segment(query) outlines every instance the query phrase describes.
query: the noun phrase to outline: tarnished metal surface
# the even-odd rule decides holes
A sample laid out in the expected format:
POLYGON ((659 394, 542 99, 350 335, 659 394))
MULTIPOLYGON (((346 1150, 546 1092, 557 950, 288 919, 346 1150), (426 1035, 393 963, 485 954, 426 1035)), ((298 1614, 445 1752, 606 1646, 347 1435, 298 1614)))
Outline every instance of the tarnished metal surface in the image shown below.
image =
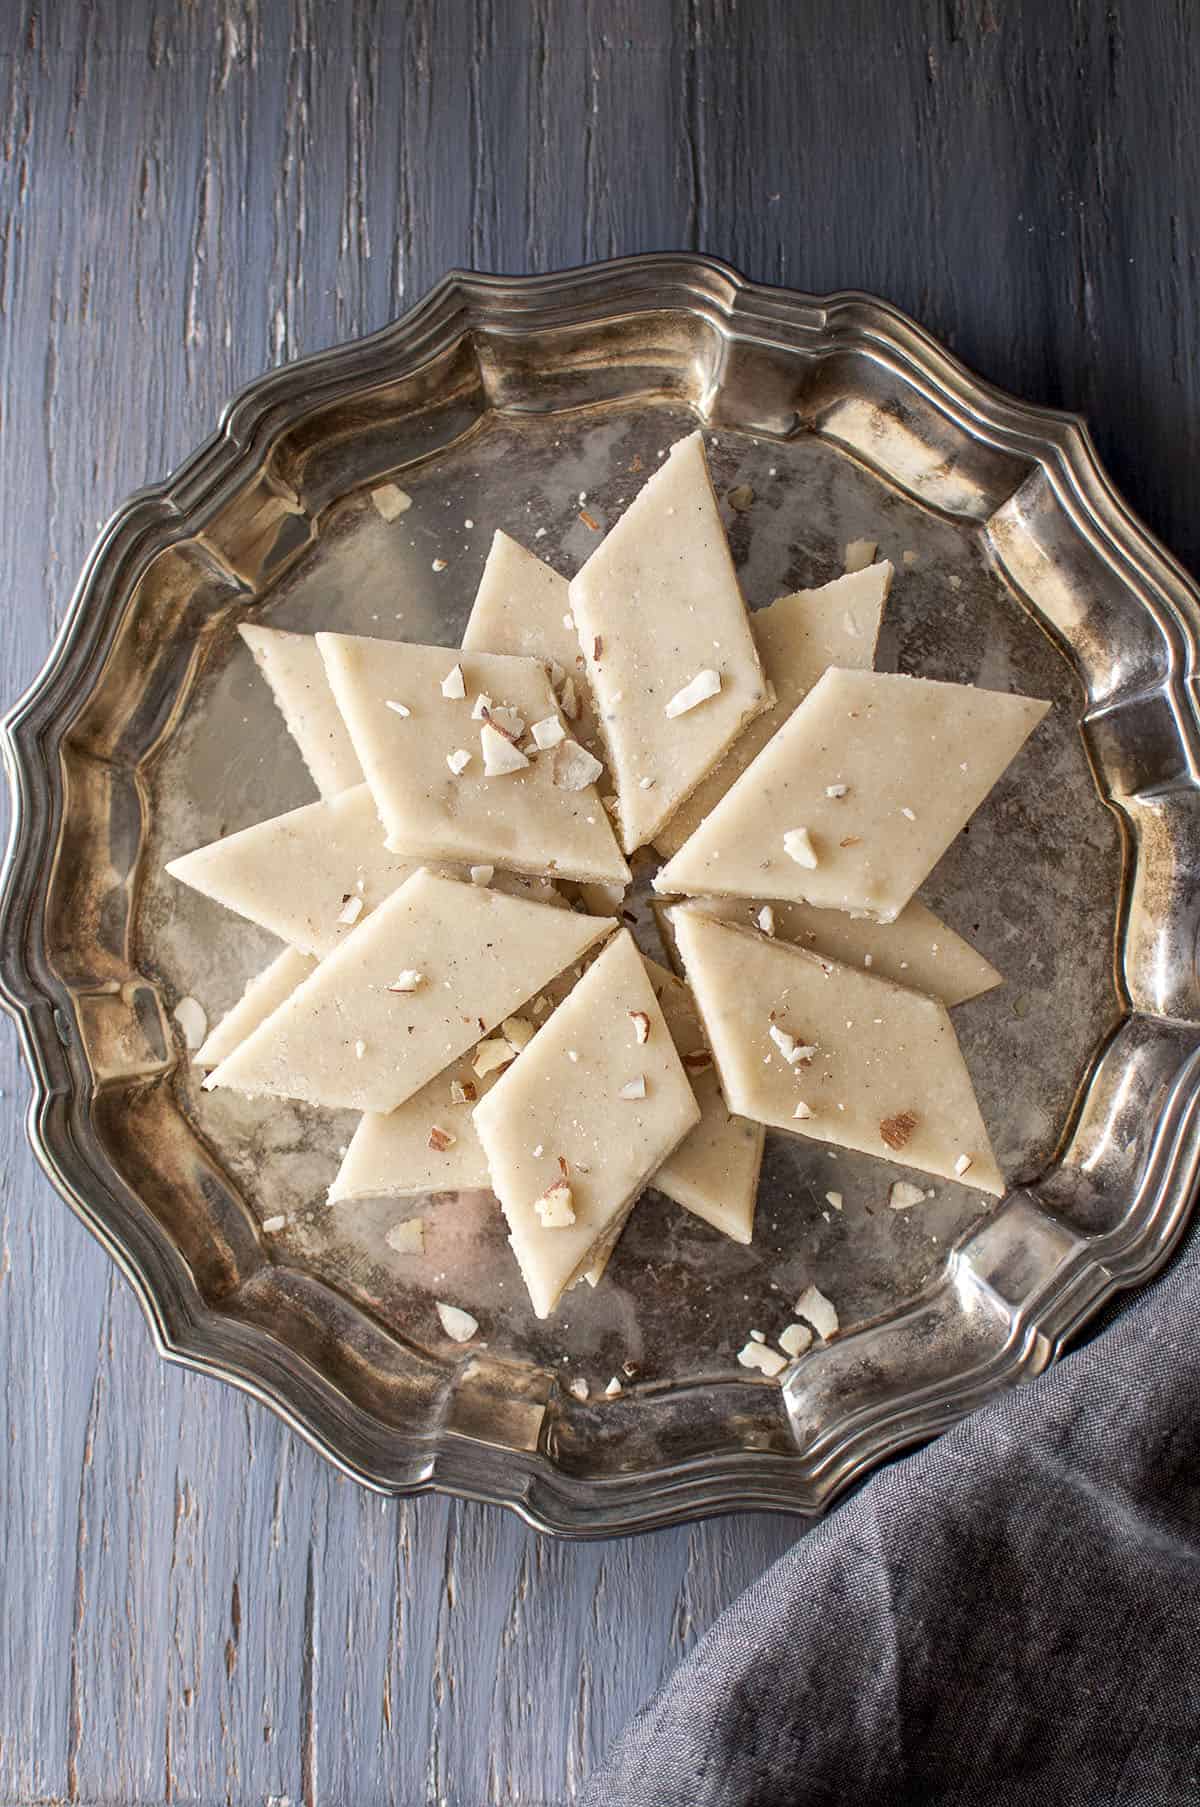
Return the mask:
POLYGON ((3 981, 38 1082, 32 1134, 46 1169, 135 1280, 165 1352, 246 1385, 362 1480, 395 1491, 430 1485, 509 1503, 546 1528, 598 1535, 745 1504, 813 1512, 873 1461, 1041 1365, 1103 1299, 1162 1260, 1187 1209, 1195 1165, 1197 729, 1189 688, 1197 614, 1194 588, 1112 495, 1079 424, 988 391, 900 314, 861 295, 818 300, 750 286, 704 259, 648 257, 544 279, 450 278, 393 329, 265 377, 230 407, 218 435, 168 483, 131 501, 101 537, 47 671, 7 721, 5 747, 16 807, 3 914, 3 981), (780 1138, 769 1142, 754 1246, 742 1250, 653 1195, 636 1210, 601 1289, 579 1289, 548 1325, 532 1320, 489 1195, 431 1200, 425 1259, 399 1261, 383 1242, 395 1205, 327 1206, 323 1197, 353 1120, 199 1089, 169 1012, 188 993, 215 1019, 275 949, 268 938, 165 878, 165 858, 311 797, 311 786, 234 628, 244 618, 456 643, 494 526, 502 525, 566 572, 583 559, 602 530, 670 440, 702 420, 719 491, 748 483, 755 501, 727 519, 750 605, 836 574, 845 541, 866 536, 898 565, 880 656, 893 668, 1051 697, 1054 710, 922 892, 1004 972, 1006 985, 955 1014, 1000 1160, 1018 1188, 983 1220, 980 1195, 942 1183, 921 1208, 891 1213, 886 1165, 780 1138), (847 1334, 797 1365, 783 1390, 747 1379, 732 1361, 750 1327, 782 1328, 790 1298, 812 1279, 837 1302, 847 1334), (486 1349, 448 1346, 431 1307, 435 1294, 476 1312, 486 1349), (640 1372, 621 1401, 582 1405, 562 1385, 580 1372, 600 1384, 626 1360, 640 1372), (409 491, 412 509, 385 524, 366 496, 386 476, 409 491))

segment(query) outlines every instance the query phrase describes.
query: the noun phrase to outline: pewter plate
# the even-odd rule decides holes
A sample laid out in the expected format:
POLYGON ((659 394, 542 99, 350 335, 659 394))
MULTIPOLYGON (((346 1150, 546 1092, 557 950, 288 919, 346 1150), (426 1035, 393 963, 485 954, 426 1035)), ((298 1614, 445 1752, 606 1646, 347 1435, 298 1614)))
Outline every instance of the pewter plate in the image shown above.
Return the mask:
POLYGON ((266 375, 229 406, 215 435, 168 482, 134 496, 100 536, 46 669, 3 728, 15 812, 0 923, 0 977, 34 1077, 29 1133, 48 1175, 133 1281, 162 1353, 254 1393, 356 1479, 385 1491, 441 1490, 507 1504, 547 1531, 606 1536, 744 1506, 814 1514, 871 1465, 1043 1367, 1114 1291, 1149 1276, 1169 1253, 1189 1208, 1198 1155, 1196 588, 1114 494, 1079 420, 1014 402, 970 375, 910 320, 863 294, 816 298, 750 285, 714 261, 661 255, 528 280, 453 275, 385 332, 266 375), (871 538, 898 568, 881 651, 884 666, 1052 698, 1052 714, 924 887, 925 899, 994 960, 1007 982, 955 1016, 1011 1191, 997 1208, 967 1188, 940 1183, 920 1208, 888 1210, 888 1166, 785 1138, 769 1142, 754 1247, 740 1249, 652 1193, 639 1205, 599 1290, 578 1289, 548 1324, 530 1318, 490 1195, 428 1200, 427 1256, 402 1261, 384 1241, 396 1205, 328 1206, 323 1199, 351 1122, 295 1106, 200 1092, 170 1012, 183 994, 199 997, 213 1020, 275 949, 262 934, 164 879, 165 858, 311 797, 311 787, 234 629, 245 618, 457 643, 494 526, 501 524, 566 572, 584 559, 605 527, 670 440, 702 422, 719 492, 748 483, 754 504, 727 520, 750 605, 836 574, 847 540, 871 538), (837 1302, 844 1333, 791 1367, 782 1385, 746 1376, 733 1357, 752 1327, 776 1334, 810 1280, 837 1302), (433 1298, 469 1306, 482 1323, 476 1346, 446 1342, 433 1298), (368 500, 381 479, 401 483, 413 507, 387 524, 368 500), (638 1373, 618 1400, 594 1397, 625 1361, 638 1373), (585 1404, 565 1384, 582 1374, 594 1391, 585 1404))

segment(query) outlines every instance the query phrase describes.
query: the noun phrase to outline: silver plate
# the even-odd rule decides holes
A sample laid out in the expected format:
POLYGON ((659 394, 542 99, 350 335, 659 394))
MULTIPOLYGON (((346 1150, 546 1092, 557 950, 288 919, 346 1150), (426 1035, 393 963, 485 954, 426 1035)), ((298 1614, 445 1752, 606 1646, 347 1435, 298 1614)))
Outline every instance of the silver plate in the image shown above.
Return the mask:
POLYGON ((527 281, 453 275, 391 329, 264 376, 228 407, 217 433, 167 483, 134 496, 99 538, 47 667, 3 730, 14 808, 0 943, 3 987, 34 1077, 29 1133, 47 1173, 135 1284, 163 1353, 254 1393, 357 1479, 394 1493, 433 1488, 507 1504, 549 1531, 604 1536, 742 1506, 814 1513, 879 1458, 926 1436, 1046 1363, 1113 1292, 1155 1271, 1188 1212, 1198 1152, 1196 589, 1114 495, 1079 420, 1017 403, 976 380, 905 316, 861 294, 818 299, 752 285, 708 259, 650 256, 527 281), (835 575, 846 540, 869 537, 898 564, 882 657, 897 668, 1052 697, 1052 715, 924 888, 927 899, 1002 968, 1007 984, 956 1013, 963 1043, 1013 1191, 985 1216, 978 1194, 948 1184, 911 1212, 888 1211, 886 1166, 792 1141, 769 1145, 755 1246, 740 1249, 651 1194, 637 1209, 602 1287, 542 1326, 528 1316, 491 1199, 478 1193, 431 1200, 425 1263, 399 1262, 383 1240, 396 1209, 324 1205, 345 1120, 198 1090, 170 1011, 189 992, 215 1016, 274 950, 262 935, 163 879, 163 859, 310 797, 312 791, 233 629, 245 617, 457 643, 494 524, 571 570, 597 542, 578 501, 603 528, 673 436, 703 421, 719 491, 748 482, 754 505, 728 518, 750 603, 835 575), (838 1303, 845 1333, 794 1366, 782 1387, 747 1377, 732 1360, 750 1328, 781 1329, 796 1291, 813 1279, 838 1303), (447 1345, 431 1307, 434 1293, 475 1310, 485 1347, 447 1345), (619 1400, 580 1403, 564 1382, 583 1373, 596 1389, 628 1359, 639 1375, 619 1400), (414 506, 389 525, 366 498, 381 478, 398 479, 414 506))

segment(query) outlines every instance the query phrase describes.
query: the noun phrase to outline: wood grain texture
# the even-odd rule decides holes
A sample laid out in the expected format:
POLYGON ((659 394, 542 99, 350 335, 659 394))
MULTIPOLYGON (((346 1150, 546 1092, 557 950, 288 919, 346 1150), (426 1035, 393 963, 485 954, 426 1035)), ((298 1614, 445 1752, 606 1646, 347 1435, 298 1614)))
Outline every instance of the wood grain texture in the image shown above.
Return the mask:
MULTIPOLYGON (((1200 38, 1187 0, 628 0, 353 0, 126 0, 119 6, 10 0, 0 11, 0 554, 8 580, 0 652, 8 697, 34 677, 97 524, 132 487, 172 466, 209 430, 223 398, 266 366, 382 325, 452 264, 516 272, 649 248, 703 248, 758 277, 813 289, 861 285, 908 307, 985 375, 1033 399, 1084 409, 1118 484, 1185 562, 1200 566, 1198 298, 1200 38)), ((611 1545, 556 1545, 499 1511, 432 1500, 384 1504, 339 1479, 259 1407, 159 1363, 128 1291, 35 1171, 20 1121, 27 1089, 9 1036, 0 1049, 0 1570, 0 1801, 484 1804, 567 1802, 601 1750, 728 1601, 797 1535, 792 1524, 750 1516, 611 1545)))

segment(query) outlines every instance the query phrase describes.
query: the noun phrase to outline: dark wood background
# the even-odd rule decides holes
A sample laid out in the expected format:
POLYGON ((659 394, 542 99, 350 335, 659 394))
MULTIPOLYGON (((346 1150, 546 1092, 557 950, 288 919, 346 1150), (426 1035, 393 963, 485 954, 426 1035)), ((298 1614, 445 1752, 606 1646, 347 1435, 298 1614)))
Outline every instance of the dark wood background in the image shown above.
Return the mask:
MULTIPOLYGON (((164 473, 209 431, 223 398, 265 367, 384 324, 451 265, 524 272, 644 249, 697 248, 726 257, 750 276, 809 289, 865 286, 908 308, 984 374, 1029 398, 1082 409, 1127 496, 1186 563, 1198 567, 1200 8, 1191 0, 264 0, 0 0, 0 570, 0 669, 9 699, 36 673, 96 526, 133 486, 164 473)), ((556 1546, 498 1511, 434 1500, 382 1503, 342 1481, 256 1405, 158 1362, 130 1294, 34 1169, 20 1122, 26 1088, 8 1035, 0 1048, 0 1801, 187 1802, 534 1804, 568 1801, 607 1743, 727 1602, 798 1534, 790 1523, 747 1516, 629 1542, 556 1546)))

